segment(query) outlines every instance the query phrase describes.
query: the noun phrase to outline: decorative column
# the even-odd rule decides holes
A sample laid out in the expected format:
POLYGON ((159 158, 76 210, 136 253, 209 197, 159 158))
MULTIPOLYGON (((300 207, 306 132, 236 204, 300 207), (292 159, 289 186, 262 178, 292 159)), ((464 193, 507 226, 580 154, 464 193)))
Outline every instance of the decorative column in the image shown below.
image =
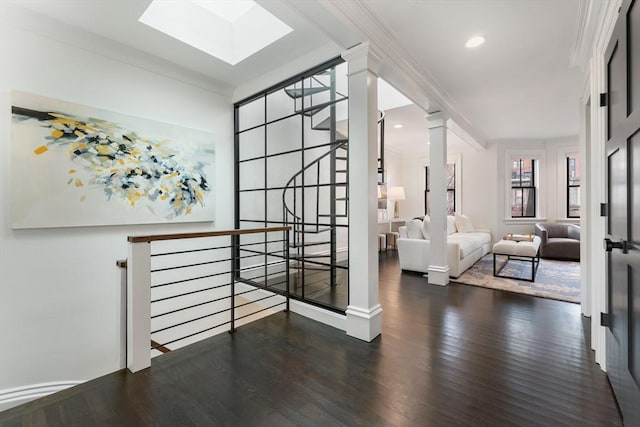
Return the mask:
POLYGON ((430 174, 429 178, 430 188, 430 243, 428 275, 428 283, 443 286, 449 283, 449 267, 447 263, 447 201, 446 188, 447 140, 447 128, 446 124, 447 118, 443 112, 438 111, 427 115, 430 146, 429 152, 430 166, 430 174))
POLYGON ((346 311, 346 334, 368 342, 381 334, 382 309, 378 302, 377 184, 377 160, 378 156, 377 139, 377 70, 379 61, 366 42, 349 49, 342 56, 348 62, 349 104, 349 257, 349 304, 346 311))

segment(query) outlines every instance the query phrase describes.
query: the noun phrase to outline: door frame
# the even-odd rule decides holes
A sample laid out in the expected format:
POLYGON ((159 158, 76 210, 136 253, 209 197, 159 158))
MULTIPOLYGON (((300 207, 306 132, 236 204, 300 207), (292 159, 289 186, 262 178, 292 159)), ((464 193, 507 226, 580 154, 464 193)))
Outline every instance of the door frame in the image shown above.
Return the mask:
POLYGON ((578 105, 581 123, 580 134, 580 147, 585 149, 585 159, 589 158, 589 164, 585 163, 585 176, 588 184, 587 195, 584 200, 589 202, 585 214, 589 218, 584 222, 581 218, 581 225, 586 229, 586 259, 590 269, 580 271, 586 277, 589 296, 582 299, 582 311, 585 316, 591 315, 591 347, 595 352, 595 361, 606 372, 606 328, 600 325, 600 313, 606 313, 608 308, 608 297, 606 285, 606 265, 602 242, 605 236, 605 218, 600 216, 600 203, 605 201, 605 177, 606 109, 600 107, 600 94, 606 92, 606 68, 605 53, 613 32, 622 0, 606 2, 596 23, 593 38, 589 41, 583 40, 592 54, 589 60, 585 61, 584 67, 587 72, 586 87, 578 105), (590 109, 590 140, 587 141, 585 104, 589 98, 591 100, 590 109))

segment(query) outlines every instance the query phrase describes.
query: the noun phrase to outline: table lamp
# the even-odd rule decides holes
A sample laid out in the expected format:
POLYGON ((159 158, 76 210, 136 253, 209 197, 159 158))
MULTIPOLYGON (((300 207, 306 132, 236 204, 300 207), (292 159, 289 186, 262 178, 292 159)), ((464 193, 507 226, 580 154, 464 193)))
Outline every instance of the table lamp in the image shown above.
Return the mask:
POLYGON ((394 218, 399 218, 399 214, 398 201, 401 200, 405 200, 405 194, 403 186, 390 186, 388 192, 388 196, 387 194, 388 199, 394 201, 394 218))

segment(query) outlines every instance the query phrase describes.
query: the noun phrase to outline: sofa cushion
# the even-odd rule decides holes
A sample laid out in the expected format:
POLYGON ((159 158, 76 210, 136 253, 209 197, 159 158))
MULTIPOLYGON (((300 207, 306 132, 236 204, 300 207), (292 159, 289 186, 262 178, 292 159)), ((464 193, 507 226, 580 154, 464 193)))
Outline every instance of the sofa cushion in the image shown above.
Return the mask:
POLYGON ((430 239, 430 218, 429 216, 425 216, 422 223, 422 234, 424 239, 430 239))
POLYGON ((453 242, 457 243, 460 249, 460 258, 462 259, 470 255, 475 251, 482 247, 482 246, 491 242, 491 237, 489 233, 481 232, 470 232, 468 233, 455 233, 448 236, 448 242, 453 242))
POLYGON ((424 239, 422 231, 422 225, 423 221, 415 219, 407 221, 406 225, 408 237, 411 239, 424 239))
POLYGON ((447 234, 450 235, 457 232, 456 231, 455 218, 452 216, 447 216, 447 234))
POLYGON ((465 215, 456 213, 454 218, 454 222, 458 233, 465 233, 474 232, 475 229, 469 217, 465 215))

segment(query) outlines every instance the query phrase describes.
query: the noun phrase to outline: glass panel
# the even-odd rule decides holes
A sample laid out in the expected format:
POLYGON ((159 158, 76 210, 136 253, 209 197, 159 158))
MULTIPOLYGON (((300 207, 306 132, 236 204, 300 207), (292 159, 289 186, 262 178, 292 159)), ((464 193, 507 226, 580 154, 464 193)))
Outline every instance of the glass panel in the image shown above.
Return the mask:
POLYGON ((522 216, 529 217, 535 217, 535 189, 530 189, 524 188, 526 189, 522 189, 523 203, 523 209, 524 215, 522 216))
POLYGON ((455 191, 451 190, 447 190, 447 214, 450 215, 454 215, 455 211, 455 191))
POLYGON ((451 190, 455 189, 455 164, 447 164, 446 169, 447 189, 451 190))
POLYGON ((512 189, 511 202, 511 213, 512 217, 523 217, 522 200, 522 189, 512 189))
POLYGON ((238 160, 244 160, 257 157, 264 155, 265 137, 265 127, 260 127, 239 134, 238 138, 239 144, 239 156, 238 160))
POLYGON ((568 217, 572 218, 573 217, 580 217, 580 187, 570 187, 568 195, 569 198, 568 203, 568 217))
POLYGON ((568 158, 568 185, 580 185, 580 158, 568 158))
MULTIPOLYGON (((294 116, 268 125, 267 130, 267 155, 275 154, 302 148, 301 147, 301 130, 302 122, 299 116, 294 116)), ((309 144, 305 139, 305 145, 309 144)))
POLYGON ((297 105, 300 106, 299 99, 295 97, 296 95, 294 85, 281 89, 268 95, 267 96, 267 121, 269 122, 293 114, 295 106, 296 100, 298 100, 297 105), (291 92, 291 95, 287 94, 291 92))
POLYGON ((529 159, 521 160, 521 187, 531 187, 535 186, 534 177, 534 160, 529 159))
POLYGON ((259 125, 264 124, 265 120, 265 99, 261 96, 255 100, 239 107, 238 112, 238 124, 237 122, 238 130, 241 131, 259 125))
POLYGON ((519 160, 514 160, 513 162, 512 160, 511 171, 511 185, 514 186, 520 186, 521 172, 521 161, 519 160))

